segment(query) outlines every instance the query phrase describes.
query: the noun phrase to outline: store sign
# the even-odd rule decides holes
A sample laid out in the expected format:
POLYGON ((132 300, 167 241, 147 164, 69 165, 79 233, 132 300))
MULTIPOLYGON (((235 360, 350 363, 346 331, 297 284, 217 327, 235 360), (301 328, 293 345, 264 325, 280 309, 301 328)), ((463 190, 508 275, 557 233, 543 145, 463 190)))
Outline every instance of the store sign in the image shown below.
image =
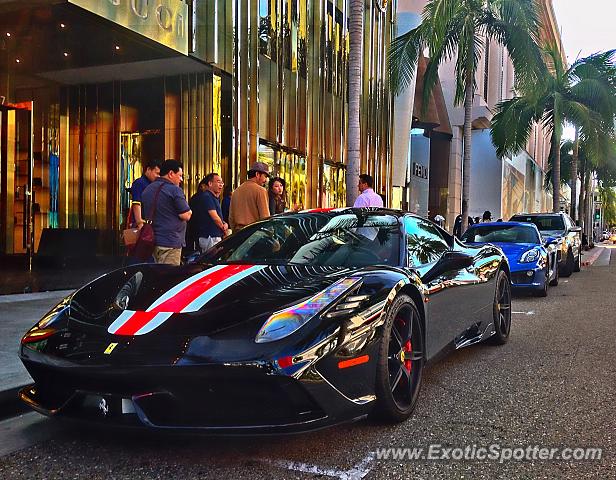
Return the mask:
POLYGON ((188 54, 188 5, 180 0, 68 0, 69 2, 122 26, 186 55, 188 54))
POLYGON ((420 178, 427 179, 429 178, 428 171, 428 167, 425 166, 415 162, 413 162, 413 169, 412 171, 414 176, 416 176, 420 178))

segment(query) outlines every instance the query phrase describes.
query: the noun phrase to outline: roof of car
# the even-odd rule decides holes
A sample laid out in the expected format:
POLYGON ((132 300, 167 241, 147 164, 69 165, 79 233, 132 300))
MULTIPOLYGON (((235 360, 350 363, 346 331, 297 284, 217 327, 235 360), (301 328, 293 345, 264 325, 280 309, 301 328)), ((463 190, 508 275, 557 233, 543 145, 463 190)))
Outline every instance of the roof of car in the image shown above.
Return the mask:
POLYGON ((512 218, 518 216, 559 216, 565 214, 565 212, 547 212, 543 213, 517 213, 512 216, 512 218))
POLYGON ((350 213, 368 213, 394 215, 398 217, 408 215, 418 216, 418 215, 400 210, 381 207, 328 207, 324 208, 316 208, 301 210, 298 212, 289 211, 282 215, 304 214, 317 213, 341 214, 350 213))
POLYGON ((476 228, 486 226, 494 227, 495 226, 508 227, 517 226, 532 227, 536 228, 534 224, 530 224, 525 222, 512 222, 510 221, 506 222, 487 222, 470 225, 469 228, 476 228))

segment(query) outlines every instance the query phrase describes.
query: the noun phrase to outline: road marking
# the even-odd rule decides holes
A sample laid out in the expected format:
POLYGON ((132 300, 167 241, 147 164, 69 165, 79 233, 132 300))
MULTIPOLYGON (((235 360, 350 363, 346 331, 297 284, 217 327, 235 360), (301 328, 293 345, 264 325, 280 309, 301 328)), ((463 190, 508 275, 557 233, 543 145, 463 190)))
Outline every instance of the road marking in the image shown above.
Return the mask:
POLYGON ((533 310, 527 312, 513 311, 512 312, 513 314, 528 315, 534 315, 535 313, 535 311, 531 311, 533 310))
POLYGON ((348 470, 341 470, 326 468, 306 463, 280 460, 266 460, 267 463, 281 468, 300 472, 337 478, 341 480, 361 480, 371 471, 373 462, 375 458, 375 452, 370 452, 363 460, 348 470))

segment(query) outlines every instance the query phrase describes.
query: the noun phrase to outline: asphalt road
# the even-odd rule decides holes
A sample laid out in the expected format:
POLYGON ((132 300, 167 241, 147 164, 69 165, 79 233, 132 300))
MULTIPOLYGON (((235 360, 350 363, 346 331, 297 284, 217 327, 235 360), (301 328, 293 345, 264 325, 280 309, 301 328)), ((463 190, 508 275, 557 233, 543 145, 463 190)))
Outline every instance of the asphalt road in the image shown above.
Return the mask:
POLYGON ((616 297, 613 293, 616 276, 616 254, 613 259, 585 269, 550 290, 548 298, 514 297, 512 333, 508 344, 500 347, 481 345, 458 351, 426 371, 423 388, 413 417, 401 425, 387 426, 365 421, 298 436, 246 438, 211 438, 165 435, 147 431, 127 432, 64 424, 32 413, 0 423, 0 478, 21 479, 55 478, 122 479, 219 478, 223 479, 316 478, 366 479, 397 478, 429 479, 440 478, 546 478, 616 478, 616 422, 613 415, 616 404, 616 340, 616 297), (541 447, 558 449, 588 447, 602 448, 600 460, 512 460, 377 460, 377 449, 389 447, 417 447, 427 453, 431 447, 442 456, 444 448, 465 449, 491 448, 503 455, 507 448, 541 447))

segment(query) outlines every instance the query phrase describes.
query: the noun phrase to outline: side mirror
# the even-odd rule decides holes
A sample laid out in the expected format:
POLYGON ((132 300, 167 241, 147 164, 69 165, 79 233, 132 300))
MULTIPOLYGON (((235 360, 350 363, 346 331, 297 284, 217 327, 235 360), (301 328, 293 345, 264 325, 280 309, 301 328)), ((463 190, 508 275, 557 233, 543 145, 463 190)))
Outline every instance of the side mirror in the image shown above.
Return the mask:
POLYGON ((474 257, 463 252, 450 250, 445 252, 438 263, 443 265, 443 270, 459 269, 466 268, 472 265, 474 260, 474 257))
POLYGON ((581 227, 577 226, 570 228, 571 233, 572 232, 578 232, 578 233, 582 231, 581 227))
POLYGON ((459 270, 472 266, 474 259, 473 257, 462 252, 449 250, 443 253, 443 254, 439 260, 422 278, 423 282, 428 283, 441 275, 454 270, 459 270))
POLYGON ((545 246, 553 245, 557 245, 558 243, 558 238, 553 237, 549 237, 545 239, 545 246))

